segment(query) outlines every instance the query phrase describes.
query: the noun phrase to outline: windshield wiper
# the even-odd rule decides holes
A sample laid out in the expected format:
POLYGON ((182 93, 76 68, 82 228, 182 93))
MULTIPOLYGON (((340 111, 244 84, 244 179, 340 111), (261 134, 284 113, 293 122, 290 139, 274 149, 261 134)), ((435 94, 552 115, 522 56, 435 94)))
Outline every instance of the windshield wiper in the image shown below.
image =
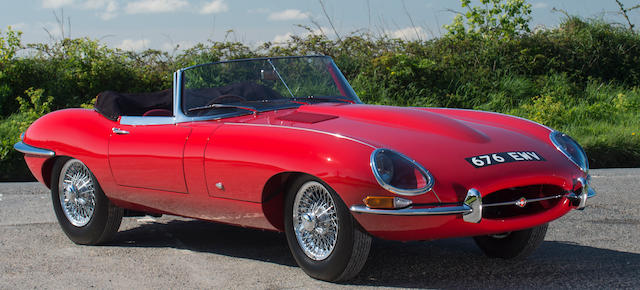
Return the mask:
POLYGON ((335 97, 331 97, 313 96, 307 96, 305 97, 299 97, 291 98, 292 100, 301 101, 310 100, 327 101, 331 101, 335 102, 335 101, 347 103, 352 103, 350 104, 356 103, 352 101, 347 99, 343 99, 335 97))
POLYGON ((257 114, 259 112, 256 109, 251 107, 238 105, 228 104, 209 104, 209 105, 197 107, 192 108, 188 109, 188 112, 203 110, 217 108, 235 108, 247 110, 253 112, 253 114, 257 114))

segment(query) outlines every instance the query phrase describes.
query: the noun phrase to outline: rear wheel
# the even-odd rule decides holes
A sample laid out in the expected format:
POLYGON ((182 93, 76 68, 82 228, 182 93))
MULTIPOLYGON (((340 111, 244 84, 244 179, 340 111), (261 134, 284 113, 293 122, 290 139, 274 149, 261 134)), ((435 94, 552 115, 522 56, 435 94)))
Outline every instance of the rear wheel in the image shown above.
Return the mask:
POLYGON ((491 257, 507 259, 523 259, 529 256, 544 240, 548 227, 548 223, 540 226, 528 229, 506 233, 484 236, 478 236, 473 238, 479 247, 487 256, 491 257))
POLYGON ((107 242, 118 231, 123 215, 123 209, 114 206, 104 194, 97 181, 86 165, 79 160, 71 158, 64 158, 56 161, 52 174, 51 191, 53 207, 60 225, 64 232, 74 243, 92 245, 107 242))
POLYGON ((338 196, 331 188, 320 181, 309 177, 305 177, 297 180, 291 187, 287 195, 285 203, 285 232, 290 249, 298 265, 310 276, 317 279, 329 281, 341 281, 350 279, 357 275, 365 264, 371 246, 371 237, 360 228, 338 196))

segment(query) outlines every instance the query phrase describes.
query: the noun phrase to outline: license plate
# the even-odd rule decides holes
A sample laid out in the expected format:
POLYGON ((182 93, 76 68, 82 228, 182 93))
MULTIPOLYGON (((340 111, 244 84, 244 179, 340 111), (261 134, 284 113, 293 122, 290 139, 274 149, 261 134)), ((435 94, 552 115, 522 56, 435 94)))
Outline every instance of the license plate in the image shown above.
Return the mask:
POLYGON ((498 164, 515 162, 538 161, 545 161, 545 159, 539 154, 534 151, 514 151, 512 152, 501 152, 482 155, 465 158, 465 160, 475 167, 479 168, 498 164))

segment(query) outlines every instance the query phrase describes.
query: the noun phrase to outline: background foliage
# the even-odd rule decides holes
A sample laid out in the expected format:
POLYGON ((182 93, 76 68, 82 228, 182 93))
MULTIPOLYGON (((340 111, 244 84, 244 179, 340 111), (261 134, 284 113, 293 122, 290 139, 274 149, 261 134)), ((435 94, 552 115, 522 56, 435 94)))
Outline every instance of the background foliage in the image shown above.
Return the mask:
POLYGON ((294 36, 283 44, 266 43, 257 48, 236 42, 204 42, 184 51, 170 53, 154 50, 134 52, 109 48, 98 41, 86 38, 64 39, 47 44, 21 44, 19 32, 9 29, 0 32, 0 180, 29 178, 22 157, 11 148, 31 122, 49 111, 69 107, 89 106, 96 95, 103 90, 130 92, 155 91, 171 87, 171 73, 179 68, 201 63, 230 59, 265 56, 322 54, 332 56, 364 103, 404 106, 436 106, 466 108, 501 112, 531 119, 571 135, 581 143, 589 155, 592 167, 640 167, 640 36, 632 30, 600 21, 568 17, 557 28, 529 31, 530 6, 523 1, 482 0, 482 7, 469 7, 469 1, 461 0, 462 6, 468 10, 447 27, 449 33, 442 37, 424 41, 408 41, 356 32, 336 40, 320 35, 294 36))

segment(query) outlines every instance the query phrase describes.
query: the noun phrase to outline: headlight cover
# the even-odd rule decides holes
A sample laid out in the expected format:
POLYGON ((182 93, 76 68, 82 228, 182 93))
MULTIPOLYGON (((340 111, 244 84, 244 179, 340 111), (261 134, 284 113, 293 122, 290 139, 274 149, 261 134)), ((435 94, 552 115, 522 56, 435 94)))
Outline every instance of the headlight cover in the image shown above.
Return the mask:
POLYGON ((371 155, 370 163, 373 173, 378 183, 387 190, 400 195, 414 196, 425 193, 431 190, 434 183, 434 179, 430 172, 413 160, 402 154, 392 150, 383 148, 375 150, 371 155))
POLYGON ((561 152, 570 160, 580 168, 583 172, 588 173, 589 167, 587 156, 582 147, 574 140, 569 136, 563 133, 556 131, 552 131, 549 136, 550 139, 557 149, 561 152))

